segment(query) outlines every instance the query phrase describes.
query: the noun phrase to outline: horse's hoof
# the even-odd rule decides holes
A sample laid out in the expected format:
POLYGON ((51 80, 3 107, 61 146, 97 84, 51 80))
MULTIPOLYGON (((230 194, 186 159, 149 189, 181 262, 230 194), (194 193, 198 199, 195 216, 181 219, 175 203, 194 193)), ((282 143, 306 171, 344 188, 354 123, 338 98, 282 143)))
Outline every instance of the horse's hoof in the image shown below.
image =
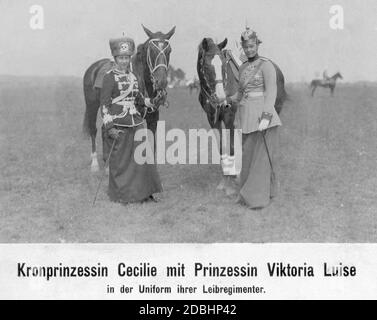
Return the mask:
POLYGON ((238 195, 235 201, 235 204, 238 204, 243 205, 244 204, 243 197, 242 199, 241 195, 238 195))
POLYGON ((216 189, 219 190, 224 190, 225 188, 225 181, 223 178, 220 183, 217 185, 216 189))
POLYGON ((235 195, 237 192, 237 190, 236 189, 231 187, 227 187, 225 191, 226 196, 230 197, 231 196, 235 195))
POLYGON ((91 172, 94 173, 99 171, 99 167, 98 164, 96 165, 91 165, 91 172))
POLYGON ((159 199, 159 198, 152 195, 150 195, 150 196, 142 200, 141 203, 152 202, 157 203, 161 201, 161 199, 159 199))

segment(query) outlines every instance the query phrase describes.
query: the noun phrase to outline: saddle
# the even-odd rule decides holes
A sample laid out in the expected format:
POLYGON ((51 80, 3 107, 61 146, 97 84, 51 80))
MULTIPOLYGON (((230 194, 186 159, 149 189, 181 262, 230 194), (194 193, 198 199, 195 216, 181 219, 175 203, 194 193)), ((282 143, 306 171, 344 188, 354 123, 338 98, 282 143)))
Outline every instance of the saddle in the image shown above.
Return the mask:
POLYGON ((103 81, 105 74, 109 72, 113 67, 114 65, 114 61, 109 60, 99 69, 97 74, 95 78, 94 84, 94 88, 98 88, 101 89, 102 87, 103 81))
POLYGON ((230 66, 231 70, 237 81, 239 81, 239 68, 242 63, 242 61, 237 61, 235 57, 233 55, 231 51, 232 50, 223 50, 224 54, 227 61, 230 66))

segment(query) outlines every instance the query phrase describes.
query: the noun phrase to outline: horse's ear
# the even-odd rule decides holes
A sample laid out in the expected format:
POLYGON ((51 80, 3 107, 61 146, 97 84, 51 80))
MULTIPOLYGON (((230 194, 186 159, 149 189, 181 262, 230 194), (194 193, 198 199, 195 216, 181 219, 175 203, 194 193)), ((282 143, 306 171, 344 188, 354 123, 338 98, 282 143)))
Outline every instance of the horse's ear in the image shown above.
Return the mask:
POLYGON ((175 26, 165 35, 165 39, 169 40, 173 35, 175 32, 175 30, 176 26, 175 26))
POLYGON ((225 48, 227 44, 228 41, 226 37, 224 40, 224 41, 218 44, 218 48, 221 50, 225 48))
POLYGON ((202 41, 201 45, 204 50, 204 51, 208 51, 209 47, 207 38, 204 38, 202 41))
POLYGON ((145 32, 149 38, 153 38, 153 34, 154 36, 153 32, 152 32, 142 24, 142 26, 145 32))

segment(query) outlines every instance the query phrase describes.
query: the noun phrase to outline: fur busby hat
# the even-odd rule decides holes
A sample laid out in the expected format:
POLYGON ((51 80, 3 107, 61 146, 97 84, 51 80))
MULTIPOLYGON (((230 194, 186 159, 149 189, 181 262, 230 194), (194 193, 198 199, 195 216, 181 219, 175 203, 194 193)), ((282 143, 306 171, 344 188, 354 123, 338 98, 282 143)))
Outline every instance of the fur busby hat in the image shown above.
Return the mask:
POLYGON ((251 29, 249 28, 251 27, 246 27, 246 30, 242 32, 241 37, 241 43, 251 40, 251 41, 255 41, 258 45, 262 43, 262 42, 258 37, 255 31, 251 29))
POLYGON ((111 52, 113 57, 120 56, 132 56, 135 52, 135 44, 134 40, 128 37, 124 37, 120 38, 110 39, 109 43, 110 45, 111 52))

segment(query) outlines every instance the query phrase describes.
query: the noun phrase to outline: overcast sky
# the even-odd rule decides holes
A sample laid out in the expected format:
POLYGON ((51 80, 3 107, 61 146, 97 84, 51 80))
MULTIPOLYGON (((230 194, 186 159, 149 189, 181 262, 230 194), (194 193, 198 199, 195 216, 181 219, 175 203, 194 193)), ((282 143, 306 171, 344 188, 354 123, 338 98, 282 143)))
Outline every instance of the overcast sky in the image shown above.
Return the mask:
POLYGON ((288 81, 308 81, 315 76, 322 74, 323 69, 327 68, 329 74, 341 70, 345 81, 372 80, 377 82, 377 0, 241 0, 62 0, 0 0, 0 74, 27 75, 67 75, 82 76, 85 70, 92 62, 104 57, 111 57, 107 39, 125 34, 134 38, 137 43, 144 42, 146 38, 141 23, 153 31, 168 32, 175 24, 176 32, 171 41, 172 48, 171 63, 175 68, 180 67, 185 71, 188 77, 194 77, 197 54, 197 46, 203 37, 211 36, 221 42, 226 36, 233 50, 246 23, 256 30, 263 42, 259 50, 261 54, 272 59, 280 66, 288 81), (332 30, 329 25, 331 5, 337 5, 344 7, 345 26, 344 30, 332 30), (41 5, 44 9, 45 26, 43 30, 32 30, 28 24, 32 15, 29 11, 33 4, 41 5))

